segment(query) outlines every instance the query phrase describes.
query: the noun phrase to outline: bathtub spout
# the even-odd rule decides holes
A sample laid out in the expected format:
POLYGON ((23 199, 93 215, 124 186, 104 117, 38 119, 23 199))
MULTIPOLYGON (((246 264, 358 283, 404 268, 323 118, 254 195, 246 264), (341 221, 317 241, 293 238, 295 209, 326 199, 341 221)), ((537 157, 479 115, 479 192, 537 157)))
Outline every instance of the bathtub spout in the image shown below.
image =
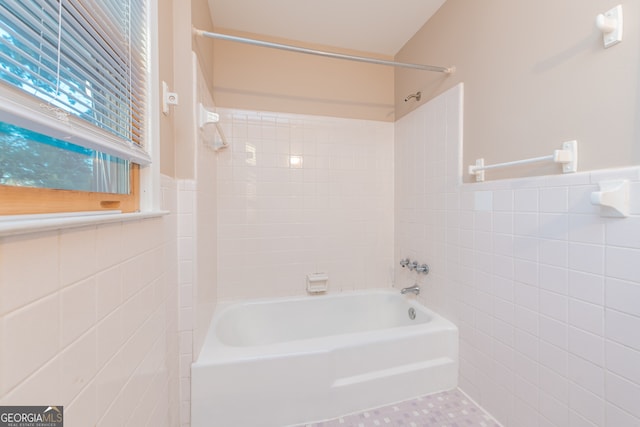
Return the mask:
POLYGON ((412 293, 416 294, 414 295, 419 295, 420 291, 419 285, 415 284, 414 285, 410 287, 404 288, 401 290, 401 294, 412 293))

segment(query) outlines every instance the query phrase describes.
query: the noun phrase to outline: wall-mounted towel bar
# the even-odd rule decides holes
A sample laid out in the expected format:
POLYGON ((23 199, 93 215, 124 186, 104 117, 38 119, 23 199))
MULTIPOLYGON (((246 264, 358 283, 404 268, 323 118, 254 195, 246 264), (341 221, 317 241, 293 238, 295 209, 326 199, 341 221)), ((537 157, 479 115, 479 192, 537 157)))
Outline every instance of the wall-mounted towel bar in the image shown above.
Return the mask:
POLYGON ((526 159, 489 165, 484 165, 484 159, 477 159, 475 165, 471 165, 467 168, 470 175, 475 175, 477 182, 484 181, 485 177, 485 171, 488 170, 528 164, 540 162, 551 161, 562 164, 563 168, 563 173, 577 172, 577 141, 569 141, 562 144, 561 150, 554 150, 554 153, 550 155, 526 159))
POLYGON ((373 58, 349 55, 318 50, 283 44, 275 43, 254 39, 229 35, 220 33, 208 32, 194 28, 193 31, 195 35, 211 38, 237 42, 258 46, 314 55, 338 59, 348 60, 397 67, 407 68, 451 74, 455 72, 455 67, 447 67, 398 62, 373 58))

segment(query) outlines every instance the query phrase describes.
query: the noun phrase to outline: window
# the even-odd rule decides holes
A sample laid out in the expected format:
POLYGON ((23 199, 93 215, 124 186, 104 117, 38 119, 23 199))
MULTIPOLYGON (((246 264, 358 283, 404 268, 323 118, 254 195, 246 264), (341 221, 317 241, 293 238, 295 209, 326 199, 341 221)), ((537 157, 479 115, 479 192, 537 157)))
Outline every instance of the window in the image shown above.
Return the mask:
POLYGON ((147 17, 145 0, 46 0, 34 1, 0 0, 0 202, 0 214, 34 213, 113 209, 129 212, 139 209, 139 166, 151 163, 145 148, 147 65, 147 17))

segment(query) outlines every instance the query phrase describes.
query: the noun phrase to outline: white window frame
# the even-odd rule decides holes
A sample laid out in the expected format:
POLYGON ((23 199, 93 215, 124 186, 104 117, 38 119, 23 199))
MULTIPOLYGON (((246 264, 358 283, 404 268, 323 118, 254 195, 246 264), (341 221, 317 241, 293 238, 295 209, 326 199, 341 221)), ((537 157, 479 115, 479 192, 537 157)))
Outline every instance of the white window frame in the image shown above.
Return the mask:
POLYGON ((147 27, 150 34, 147 49, 149 64, 147 79, 147 87, 146 132, 145 147, 151 161, 149 165, 140 168, 140 181, 139 196, 140 212, 134 213, 123 213, 110 211, 90 212, 78 212, 26 215, 0 216, 0 237, 12 235, 77 227, 94 224, 118 222, 157 217, 170 213, 162 210, 161 201, 160 154, 159 146, 160 142, 160 97, 158 89, 159 85, 159 54, 158 37, 159 33, 158 18, 158 5, 156 1, 149 0, 147 7, 147 27))

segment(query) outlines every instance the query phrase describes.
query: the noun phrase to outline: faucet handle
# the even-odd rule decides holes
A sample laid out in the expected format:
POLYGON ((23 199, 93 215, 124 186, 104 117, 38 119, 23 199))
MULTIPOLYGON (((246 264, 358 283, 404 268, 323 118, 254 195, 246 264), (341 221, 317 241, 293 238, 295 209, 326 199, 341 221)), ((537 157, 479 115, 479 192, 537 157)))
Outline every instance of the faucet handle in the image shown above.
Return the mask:
POLYGON ((409 266, 410 260, 411 259, 407 258, 405 259, 400 260, 400 264, 403 268, 407 266, 408 264, 409 266))
POLYGON ((418 273, 421 273, 428 274, 430 269, 428 265, 427 264, 423 264, 420 266, 418 266, 415 268, 418 273))
POLYGON ((417 261, 413 261, 408 264, 408 267, 410 271, 411 271, 415 270, 418 266, 418 262, 417 261))

